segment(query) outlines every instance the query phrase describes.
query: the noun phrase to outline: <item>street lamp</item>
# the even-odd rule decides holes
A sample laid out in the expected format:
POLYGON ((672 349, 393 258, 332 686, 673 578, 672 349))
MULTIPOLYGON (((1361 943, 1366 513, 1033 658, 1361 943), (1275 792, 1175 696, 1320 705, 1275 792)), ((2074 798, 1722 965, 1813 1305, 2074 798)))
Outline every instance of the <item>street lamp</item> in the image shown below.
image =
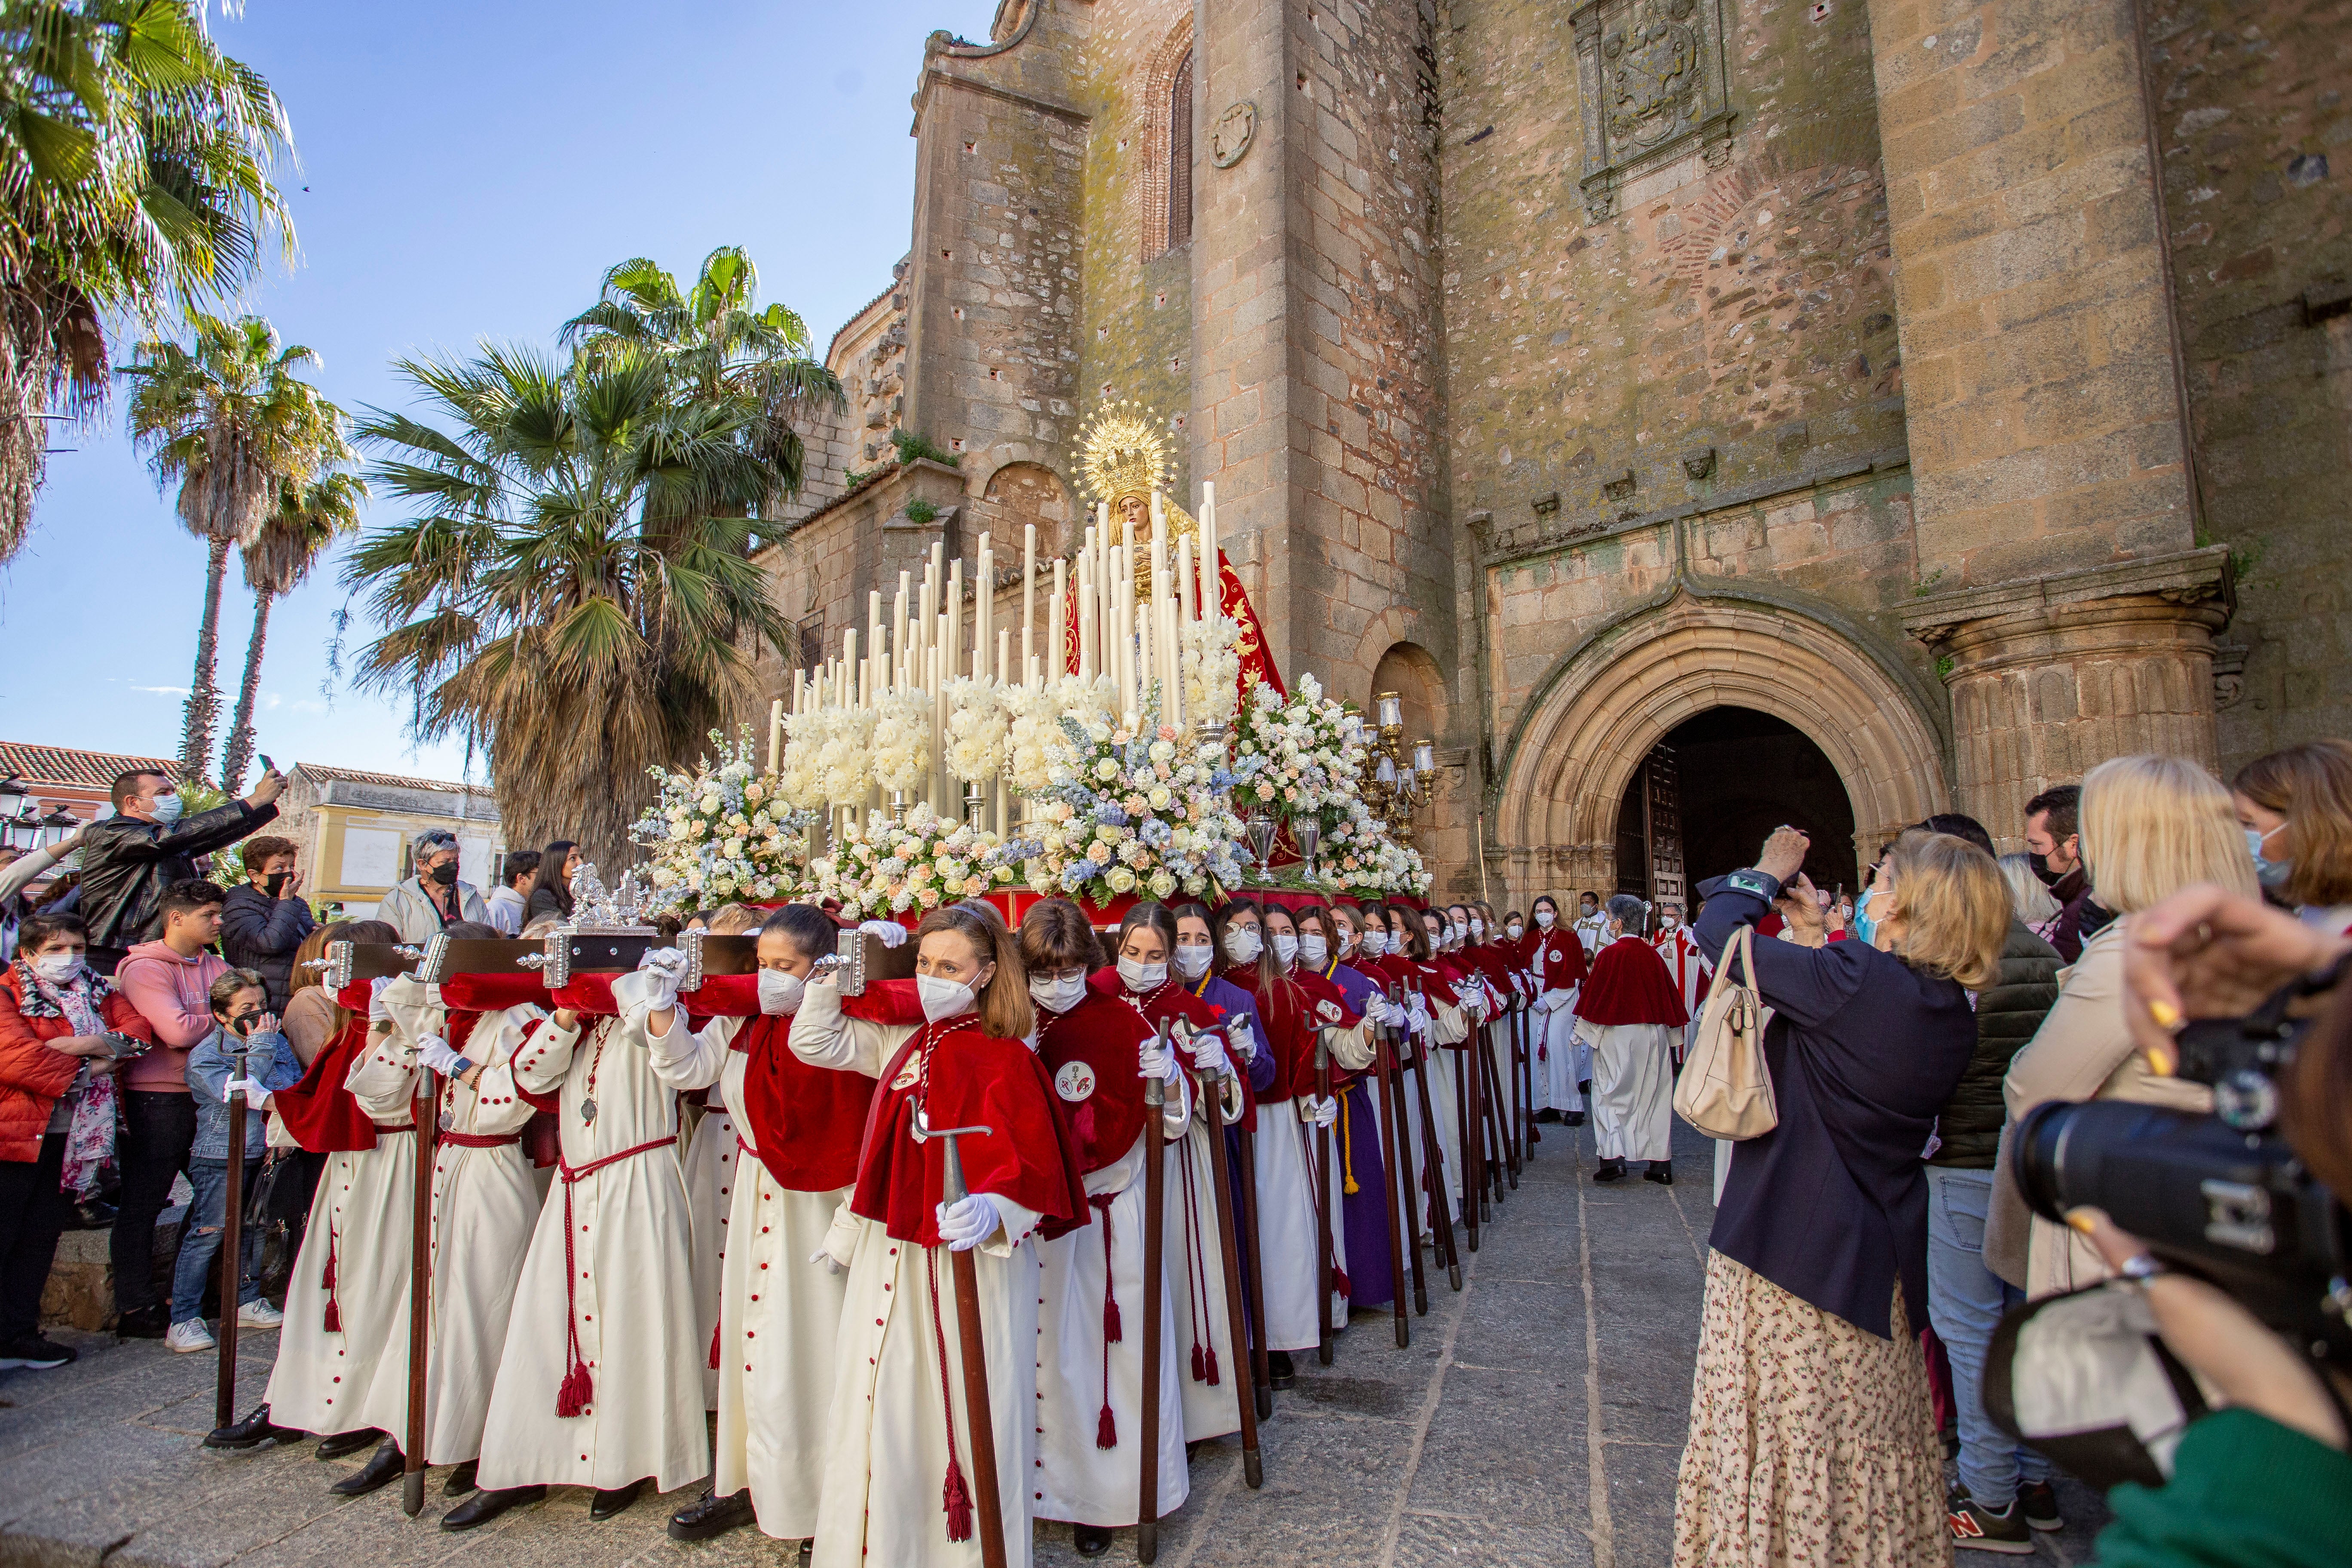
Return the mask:
POLYGON ((20 774, 12 771, 4 781, 0 781, 0 817, 13 818, 21 815, 28 805, 28 795, 20 774))
POLYGON ((60 807, 43 818, 43 831, 40 842, 44 846, 57 844, 72 836, 79 827, 79 822, 69 810, 60 807))

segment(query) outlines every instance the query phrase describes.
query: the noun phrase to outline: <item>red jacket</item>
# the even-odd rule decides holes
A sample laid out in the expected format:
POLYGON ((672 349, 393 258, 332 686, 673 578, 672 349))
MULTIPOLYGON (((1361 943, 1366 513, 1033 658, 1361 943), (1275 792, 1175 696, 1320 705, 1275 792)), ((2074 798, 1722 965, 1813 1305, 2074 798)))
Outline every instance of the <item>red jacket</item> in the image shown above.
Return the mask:
MULTIPOLYGON (((20 960, 0 973, 0 1160, 23 1163, 36 1161, 56 1101, 73 1083, 83 1060, 48 1047, 45 1041, 70 1037, 76 1032, 70 1020, 34 991, 25 963, 20 960)), ((100 1013, 109 1028, 152 1042, 152 1031, 144 1017, 110 986, 100 981, 100 1013)))

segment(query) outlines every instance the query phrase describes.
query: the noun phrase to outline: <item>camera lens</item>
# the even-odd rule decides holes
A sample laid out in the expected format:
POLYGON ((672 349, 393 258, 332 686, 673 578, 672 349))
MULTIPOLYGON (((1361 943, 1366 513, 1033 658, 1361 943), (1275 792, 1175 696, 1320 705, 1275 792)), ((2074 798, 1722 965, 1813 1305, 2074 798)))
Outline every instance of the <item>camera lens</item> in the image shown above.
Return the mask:
POLYGON ((2240 1068, 2223 1074, 2214 1084, 2214 1111, 2219 1120, 2240 1131, 2259 1131, 2273 1126, 2278 1112, 2278 1092, 2269 1077, 2250 1068, 2240 1068))

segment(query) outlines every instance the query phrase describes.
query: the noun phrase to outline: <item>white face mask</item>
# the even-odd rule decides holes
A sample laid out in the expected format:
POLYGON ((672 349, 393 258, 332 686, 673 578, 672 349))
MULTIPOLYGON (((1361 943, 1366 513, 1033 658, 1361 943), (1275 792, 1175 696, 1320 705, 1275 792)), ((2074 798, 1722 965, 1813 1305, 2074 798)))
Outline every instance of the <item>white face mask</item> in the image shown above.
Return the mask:
POLYGON ((762 968, 757 977, 758 998, 762 1015, 784 1016, 795 1013, 803 999, 805 983, 802 976, 778 970, 762 968))
POLYGON ((1506 936, 1512 941, 1519 940, 1524 935, 1524 923, 1514 920, 1506 926, 1506 936))
POLYGON ((1297 940, 1297 953, 1310 964, 1318 967, 1327 962, 1329 956, 1328 942, 1320 933, 1306 932, 1300 934, 1297 940))
POLYGON ((1597 906, 1586 905, 1581 907, 1580 919, 1591 920, 1597 914, 1597 906))
POLYGON ((66 984, 77 977, 84 966, 84 955, 75 952, 59 952, 41 955, 31 960, 32 967, 39 976, 54 984, 66 984))
POLYGON ((1263 951, 1262 940, 1256 929, 1235 928, 1229 931, 1225 939, 1225 951, 1229 961, 1234 963, 1247 963, 1257 960, 1263 951))
POLYGON ((1485 930, 1485 923, 1481 919, 1474 918, 1469 921, 1469 932, 1474 937, 1480 937, 1484 935, 1485 930))
POLYGON ((1117 962, 1118 972, 1124 985, 1130 991, 1140 994, 1151 991, 1165 984, 1168 976, 1168 965, 1164 963, 1148 963, 1122 955, 1117 962))
POLYGON ((1180 945, 1176 951, 1176 963, 1180 973, 1188 980, 1197 980, 1207 973, 1213 963, 1213 950, 1206 942, 1189 945, 1180 945))
POLYGON ((1466 923, 1454 923, 1448 926, 1449 941, 1458 943, 1465 940, 1470 931, 1466 923))
POLYGON ((1276 932, 1272 938, 1276 959, 1285 967, 1288 967, 1297 957, 1299 946, 1298 940, 1295 934, 1285 932, 1276 932))
POLYGON ((1669 912, 1659 915, 1661 931, 1672 931, 1679 923, 1679 916, 1669 912))
POLYGON ((1552 927, 1556 920, 1555 912, 1548 909, 1536 910, 1534 917, 1539 929, 1548 930, 1552 927))
POLYGON ((1360 939, 1363 952, 1369 957, 1378 958, 1387 951, 1387 934, 1383 931, 1367 930, 1360 939))
POLYGON ((150 807, 151 814, 159 824, 171 825, 181 819, 184 810, 184 804, 177 793, 158 795, 150 807))
POLYGON ((972 1010, 976 1004, 976 994, 971 986, 940 976, 918 975, 918 993, 927 1021, 935 1022, 956 1017, 972 1010))
POLYGON ((1359 940, 1356 931, 1341 927, 1338 932, 1338 952, 1344 957, 1355 951, 1359 940))
POLYGON ((1028 984, 1034 1000, 1037 1005, 1057 1014, 1066 1013, 1078 1005, 1086 994, 1087 979, 1082 974, 1046 980, 1032 980, 1028 984))

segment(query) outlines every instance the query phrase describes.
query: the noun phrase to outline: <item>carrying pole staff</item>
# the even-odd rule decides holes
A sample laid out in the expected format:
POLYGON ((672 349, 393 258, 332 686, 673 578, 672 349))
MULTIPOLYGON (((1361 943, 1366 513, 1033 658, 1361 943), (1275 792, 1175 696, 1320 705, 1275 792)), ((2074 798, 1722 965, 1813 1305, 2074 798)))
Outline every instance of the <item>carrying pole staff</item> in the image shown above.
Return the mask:
MULTIPOLYGON (((1383 1025, 1375 1026, 1375 1059, 1371 1068, 1377 1091, 1384 1173, 1383 1187, 1391 1255, 1392 1311, 1396 1344, 1401 1350, 1410 1346, 1410 1321, 1406 1304, 1404 1237, 1401 1225, 1397 1167, 1399 1151, 1391 1081, 1394 1059, 1391 1043, 1392 1028, 1383 1025)), ((1418 1258, 1417 1235, 1414 1238, 1416 1267, 1418 1258)))
MULTIPOLYGON (((1161 1318, 1164 1286, 1164 1131, 1165 1080, 1156 1073, 1145 1080, 1145 1193, 1141 1366, 1141 1420, 1137 1548, 1138 1562, 1149 1565, 1156 1561, 1158 1547, 1158 1503, 1161 1382, 1161 1318)), ((1156 1048, 1164 1062, 1171 1048, 1170 1021, 1162 1018, 1156 1028, 1156 1048)))
MULTIPOLYGON (((1384 1068, 1392 1084, 1391 1096, 1398 1102, 1391 1110, 1393 1150, 1397 1157, 1391 1169, 1390 1179, 1396 1185, 1404 1217, 1404 1232, 1410 1258, 1415 1315, 1427 1315, 1428 1300, 1421 1242, 1422 1212, 1411 1125, 1402 1101, 1404 1055, 1410 1045, 1409 1030, 1403 1026, 1392 1026, 1390 1031, 1391 1052, 1384 1068)), ((1392 981, 1387 989, 1390 1002, 1402 1009, 1402 986, 1392 981)))
POLYGON ((1247 1309, 1255 1335, 1248 1351, 1259 1420, 1270 1418, 1273 1409, 1270 1362, 1265 1339, 1265 1320, 1263 1285, 1264 1267, 1259 1243, 1254 1132, 1245 1122, 1235 1129, 1239 1157, 1238 1185, 1241 1194, 1241 1243, 1247 1263, 1245 1284, 1247 1309))
MULTIPOLYGON (((1439 1251, 1447 1267, 1450 1287, 1458 1293, 1463 1288, 1463 1279, 1441 1140, 1435 1122, 1428 1079, 1434 1047, 1425 1040, 1419 1045, 1414 1071, 1417 1100, 1423 1127, 1426 1184, 1431 1198, 1433 1227, 1439 1251)), ((1410 986, 1412 995, 1422 995, 1418 984, 1410 986)))
MULTIPOLYGON (((227 1162, 223 1234, 221 1300, 223 1303, 216 1387, 215 1429, 233 1425, 240 1302, 243 1280, 242 1220, 247 1109, 242 1089, 227 1094, 227 1162)), ((235 1081, 243 1081, 247 1072, 249 1041, 241 1037, 235 1057, 235 1081)))
POLYGON ((1318 1111, 1315 1128, 1313 1172, 1316 1201, 1318 1292, 1317 1309, 1318 1336, 1318 1357, 1319 1364, 1329 1366, 1333 1360, 1331 1313, 1334 1261, 1330 1190, 1331 1144, 1329 1130, 1321 1124, 1318 1108, 1331 1094, 1330 1058, 1324 1030, 1317 1030, 1315 1058, 1315 1083, 1318 1111))
MULTIPOLYGON (((1263 1486, 1263 1467, 1258 1440, 1256 1387, 1250 1354, 1229 1165, 1224 1140, 1223 1089, 1230 1074, 1224 1069, 1200 1077, 1196 1082, 1214 1187, 1214 1207, 1218 1227, 1229 1340, 1229 1364, 1233 1367, 1242 1441, 1245 1484, 1254 1490, 1263 1486)), ((1234 1093, 1235 1119, 1240 1115, 1241 1096, 1234 1093)))
POLYGON ((417 1067, 416 1095, 412 1106, 415 1144, 415 1171, 413 1194, 406 1428, 404 1439, 403 1511, 414 1519, 424 1507, 428 1369, 431 1338, 431 1269, 435 1140, 439 1089, 437 1074, 419 1062, 417 1067))
POLYGON ((1461 1210, 1468 1239, 1468 1249, 1475 1254, 1479 1248, 1481 1237, 1477 1181, 1479 1150, 1477 1141, 1480 1130, 1476 1119, 1476 1081, 1470 1068, 1467 1049, 1448 1051, 1454 1059, 1456 1096, 1457 1145, 1460 1154, 1461 1210))
MULTIPOLYGON (((949 1250, 957 1313, 968 1435, 971 1449, 971 1487, 983 1568, 1006 1568, 1007 1558, 975 1264, 970 1250, 949 1250)), ((943 1139, 942 1191, 945 1202, 952 1205, 969 1195, 959 1152, 960 1135, 988 1135, 993 1129, 978 1126, 946 1130, 924 1129, 924 1137, 943 1139)))

